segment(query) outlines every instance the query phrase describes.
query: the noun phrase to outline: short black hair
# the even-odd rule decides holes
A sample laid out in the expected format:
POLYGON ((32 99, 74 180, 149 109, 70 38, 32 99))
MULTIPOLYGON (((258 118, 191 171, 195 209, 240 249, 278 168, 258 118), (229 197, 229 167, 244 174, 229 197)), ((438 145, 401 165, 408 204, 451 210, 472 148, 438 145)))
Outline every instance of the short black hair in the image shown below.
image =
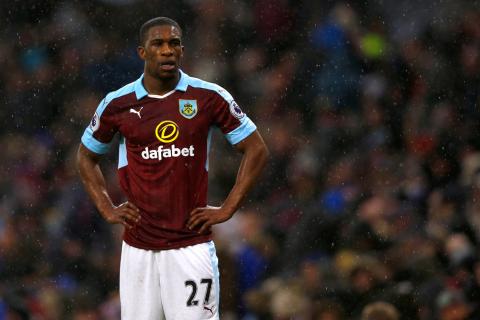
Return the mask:
POLYGON ((146 40, 146 35, 149 29, 155 26, 168 25, 173 26, 179 30, 181 36, 183 32, 181 28, 178 23, 174 20, 170 18, 166 17, 156 17, 145 22, 141 27, 139 33, 139 43, 140 45, 144 45, 146 40))

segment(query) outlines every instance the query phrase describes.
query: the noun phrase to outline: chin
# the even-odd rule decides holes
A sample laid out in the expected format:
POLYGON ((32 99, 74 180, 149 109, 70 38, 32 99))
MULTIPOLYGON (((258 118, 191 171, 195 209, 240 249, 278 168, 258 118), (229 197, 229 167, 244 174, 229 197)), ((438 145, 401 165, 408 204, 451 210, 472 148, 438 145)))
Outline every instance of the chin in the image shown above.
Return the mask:
POLYGON ((178 69, 174 69, 170 71, 158 71, 156 74, 156 76, 160 79, 169 79, 173 78, 177 75, 178 69))

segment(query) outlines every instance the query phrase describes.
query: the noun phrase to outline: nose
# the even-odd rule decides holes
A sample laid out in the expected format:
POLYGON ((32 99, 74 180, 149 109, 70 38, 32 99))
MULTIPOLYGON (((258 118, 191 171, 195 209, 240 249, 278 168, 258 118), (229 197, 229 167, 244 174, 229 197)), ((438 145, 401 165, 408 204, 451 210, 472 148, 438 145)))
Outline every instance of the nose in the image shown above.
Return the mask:
POLYGON ((169 44, 168 43, 164 43, 161 47, 161 54, 164 55, 169 56, 173 54, 173 50, 169 44))

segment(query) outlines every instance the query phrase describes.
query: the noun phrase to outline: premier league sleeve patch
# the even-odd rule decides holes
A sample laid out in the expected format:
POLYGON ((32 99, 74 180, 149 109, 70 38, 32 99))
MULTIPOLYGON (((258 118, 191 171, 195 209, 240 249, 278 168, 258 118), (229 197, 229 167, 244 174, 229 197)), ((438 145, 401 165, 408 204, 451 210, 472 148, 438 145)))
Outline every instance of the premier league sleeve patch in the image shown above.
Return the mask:
POLYGON ((182 116, 188 119, 192 119, 196 115, 198 110, 197 105, 197 101, 195 100, 189 100, 179 99, 179 111, 182 116))
POLYGON ((90 127, 94 133, 99 127, 100 125, 100 120, 96 111, 94 115, 92 118, 90 125, 90 127))
POLYGON ((234 100, 232 100, 229 105, 229 108, 230 112, 234 117, 238 119, 242 119, 245 115, 241 109, 238 105, 234 100))

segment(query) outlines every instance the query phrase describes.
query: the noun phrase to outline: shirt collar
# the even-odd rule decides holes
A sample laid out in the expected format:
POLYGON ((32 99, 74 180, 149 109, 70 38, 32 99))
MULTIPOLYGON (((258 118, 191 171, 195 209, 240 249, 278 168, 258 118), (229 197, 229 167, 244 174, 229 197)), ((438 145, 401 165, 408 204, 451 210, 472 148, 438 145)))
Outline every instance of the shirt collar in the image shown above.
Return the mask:
POLYGON ((140 78, 136 80, 134 84, 134 88, 137 100, 139 100, 144 97, 148 95, 148 93, 144 87, 142 82, 144 77, 143 73, 140 78))
MULTIPOLYGON (((140 78, 136 80, 134 84, 134 88, 137 100, 139 100, 148 95, 148 93, 144 87, 143 85, 143 81, 144 75, 142 74, 140 78)), ((189 76, 181 70, 179 70, 180 72, 180 78, 174 90, 178 90, 184 92, 187 90, 189 82, 189 76)))
POLYGON ((189 83, 189 76, 181 70, 179 70, 180 72, 180 78, 175 89, 176 90, 178 90, 184 92, 187 90, 189 83))

